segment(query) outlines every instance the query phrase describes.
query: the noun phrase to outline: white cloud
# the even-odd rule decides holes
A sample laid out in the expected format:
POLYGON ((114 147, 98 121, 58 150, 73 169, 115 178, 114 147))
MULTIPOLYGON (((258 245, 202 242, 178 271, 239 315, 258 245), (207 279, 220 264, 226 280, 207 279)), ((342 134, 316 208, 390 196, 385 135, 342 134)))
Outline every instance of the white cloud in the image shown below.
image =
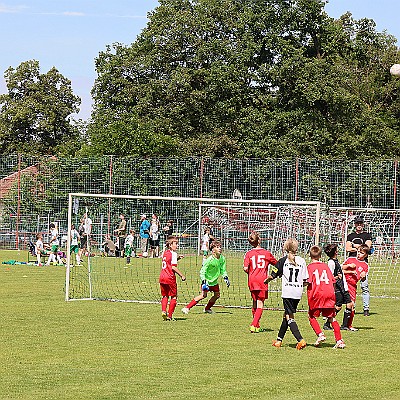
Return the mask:
POLYGON ((76 16, 81 17, 85 16, 85 13, 81 12, 77 12, 65 11, 67 12, 63 12, 62 15, 69 16, 76 16))
POLYGON ((0 3, 0 13, 18 13, 28 8, 29 7, 27 7, 23 5, 14 6, 10 6, 6 4, 2 3, 0 3))

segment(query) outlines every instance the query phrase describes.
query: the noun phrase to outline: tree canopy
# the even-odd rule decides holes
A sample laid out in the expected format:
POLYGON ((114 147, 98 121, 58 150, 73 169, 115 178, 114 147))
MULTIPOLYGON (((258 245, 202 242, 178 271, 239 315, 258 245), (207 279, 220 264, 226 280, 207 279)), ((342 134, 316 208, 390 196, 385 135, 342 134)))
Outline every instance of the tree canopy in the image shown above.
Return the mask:
POLYGON ((35 154, 49 154, 73 152, 75 138, 78 136, 78 129, 71 124, 71 114, 79 111, 80 99, 73 94, 70 81, 59 73, 57 69, 53 67, 46 74, 41 74, 39 62, 33 60, 21 63, 16 69, 11 67, 5 71, 5 77, 8 93, 0 95, 0 151, 4 154, 20 153, 35 154))
POLYGON ((131 45, 113 44, 96 58, 98 77, 93 88, 94 110, 88 132, 90 145, 85 151, 94 154, 109 154, 111 141, 113 154, 148 155, 198 155, 236 157, 290 157, 294 156, 359 158, 399 156, 399 96, 400 80, 390 76, 389 69, 400 57, 394 36, 376 31, 375 21, 368 19, 354 20, 349 13, 335 21, 324 12, 325 0, 160 0, 159 5, 149 16, 149 24, 131 45))

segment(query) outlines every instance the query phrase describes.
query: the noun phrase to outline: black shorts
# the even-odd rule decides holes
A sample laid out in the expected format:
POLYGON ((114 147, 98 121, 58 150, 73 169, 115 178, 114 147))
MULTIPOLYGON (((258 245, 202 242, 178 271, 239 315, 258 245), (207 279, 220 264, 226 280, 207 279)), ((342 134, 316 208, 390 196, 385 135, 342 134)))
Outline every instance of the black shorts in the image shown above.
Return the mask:
POLYGON ((149 239, 149 243, 152 248, 159 247, 160 240, 158 238, 157 240, 149 239))
POLYGON ((341 307, 344 304, 350 303, 351 302, 351 298, 349 292, 347 291, 343 291, 339 289, 336 289, 335 292, 336 301, 336 305, 337 307, 341 307))
POLYGON ((87 235, 82 235, 80 239, 80 247, 81 249, 85 249, 87 246, 87 235))
POLYGON ((284 298, 282 298, 285 312, 285 314, 295 314, 297 310, 297 307, 300 301, 300 299, 284 298))

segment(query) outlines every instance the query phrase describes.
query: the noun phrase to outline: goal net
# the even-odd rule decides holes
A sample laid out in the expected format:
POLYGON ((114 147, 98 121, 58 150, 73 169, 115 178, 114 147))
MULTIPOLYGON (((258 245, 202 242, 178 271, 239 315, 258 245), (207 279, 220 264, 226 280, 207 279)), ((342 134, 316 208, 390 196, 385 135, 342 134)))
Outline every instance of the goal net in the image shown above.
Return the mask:
MULTIPOLYGON (((247 240, 250 231, 257 230, 262 238, 262 246, 270 250, 278 260, 282 255, 283 242, 289 237, 296 237, 300 245, 300 251, 303 255, 307 254, 311 246, 320 242, 320 202, 291 202, 268 200, 219 199, 140 196, 102 195, 71 193, 69 197, 68 218, 68 232, 73 224, 78 227, 83 216, 86 212, 92 221, 92 229, 89 242, 90 248, 78 266, 74 254, 70 255, 70 241, 68 237, 67 251, 66 300, 89 299, 98 299, 120 301, 159 302, 161 297, 158 280, 161 267, 160 257, 166 237, 163 229, 168 221, 173 221, 173 234, 179 238, 178 253, 185 257, 179 261, 179 268, 186 276, 186 281, 181 283, 178 276, 178 302, 182 304, 188 302, 199 293, 200 285, 199 272, 204 258, 200 250, 202 236, 206 227, 210 228, 214 237, 222 241, 223 251, 227 259, 227 270, 231 283, 229 290, 222 281, 219 305, 234 307, 250 307, 252 302, 247 285, 247 276, 243 271, 243 257, 245 252, 251 248, 247 240), (132 256, 129 265, 126 257, 117 257, 114 252, 109 256, 104 255, 104 246, 106 235, 114 242, 118 242, 115 231, 118 226, 120 213, 124 215, 127 222, 127 231, 134 230, 134 248, 136 256, 132 256), (158 215, 160 230, 160 254, 153 254, 150 248, 141 249, 142 242, 139 235, 142 213, 150 220, 153 214, 158 215)), ((280 281, 270 283, 269 299, 265 302, 267 307, 281 308, 280 281)))
POLYGON ((368 280, 371 293, 374 296, 389 297, 400 297, 400 291, 400 210, 364 208, 332 208, 322 212, 320 228, 322 243, 338 243, 340 260, 345 260, 346 257, 345 246, 347 236, 354 229, 354 225, 353 221, 356 216, 362 216, 364 220, 364 230, 372 234, 372 238, 373 254, 368 258, 369 268, 368 280))

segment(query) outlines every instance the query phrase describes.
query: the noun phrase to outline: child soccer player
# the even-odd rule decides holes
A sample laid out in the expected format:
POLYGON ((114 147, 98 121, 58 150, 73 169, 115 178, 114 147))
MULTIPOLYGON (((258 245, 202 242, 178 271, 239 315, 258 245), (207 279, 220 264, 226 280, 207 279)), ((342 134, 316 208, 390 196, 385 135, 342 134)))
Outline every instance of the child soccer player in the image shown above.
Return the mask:
POLYGON ((209 252, 210 238, 210 228, 206 227, 204 231, 204 234, 202 238, 202 243, 201 250, 203 253, 203 257, 206 258, 207 258, 209 252))
POLYGON ((173 318, 173 313, 176 307, 177 301, 177 283, 175 274, 178 274, 184 282, 186 278, 177 266, 177 261, 183 257, 178 255, 176 251, 178 246, 178 238, 174 236, 168 236, 166 243, 167 249, 163 252, 162 259, 162 268, 160 274, 159 280, 162 298, 161 300, 162 316, 164 321, 171 321, 173 318), (168 312, 167 311, 168 301, 170 297, 168 312))
POLYGON ((368 272, 369 267, 366 261, 365 261, 369 254, 370 247, 362 243, 357 249, 357 256, 348 258, 344 263, 342 267, 348 285, 348 289, 352 303, 352 307, 349 318, 343 322, 341 329, 346 330, 356 331, 357 329, 352 326, 355 310, 354 312, 354 307, 356 299, 357 289, 357 282, 361 280, 365 280, 368 272))
POLYGON ((317 336, 317 340, 314 345, 318 347, 326 338, 316 318, 321 315, 327 318, 329 323, 332 325, 336 342, 334 348, 344 348, 345 344, 342 339, 339 325, 335 318, 335 305, 334 278, 332 273, 327 264, 320 261, 322 250, 319 246, 312 246, 310 250, 311 263, 307 267, 306 280, 309 311, 309 320, 310 324, 317 336))
POLYGON ((222 254, 222 249, 220 241, 213 240, 209 247, 212 253, 208 258, 204 260, 200 271, 201 287, 201 294, 193 298, 191 302, 186 307, 182 308, 182 313, 187 314, 189 313, 190 309, 203 299, 207 297, 208 292, 212 290, 213 294, 205 307, 204 312, 210 314, 214 312, 211 309, 220 296, 220 291, 218 281, 219 276, 222 276, 229 289, 230 283, 226 270, 226 262, 225 258, 222 254))
POLYGON ((250 328, 251 333, 256 333, 260 332, 260 321, 263 311, 264 302, 268 297, 268 285, 265 281, 268 276, 268 268, 269 264, 275 265, 277 261, 271 252, 261 247, 261 239, 257 232, 252 232, 248 239, 249 242, 253 248, 245 254, 244 260, 243 269, 248 275, 248 286, 252 297, 253 303, 252 307, 253 319, 250 328))
POLYGON ((71 225, 70 238, 70 252, 71 256, 73 253, 75 254, 76 262, 78 266, 80 265, 79 246, 80 235, 76 229, 74 224, 71 225))
POLYGON ((35 251, 37 258, 37 264, 38 266, 42 266, 41 259, 41 255, 46 255, 47 253, 45 249, 44 250, 43 237, 42 233, 37 233, 36 238, 37 239, 35 245, 35 251))
MULTIPOLYGON (((329 257, 328 265, 336 281, 334 285, 335 290, 336 304, 335 303, 336 314, 342 309, 342 305, 345 304, 346 306, 343 317, 343 322, 342 326, 348 326, 348 322, 353 308, 353 304, 348 290, 348 286, 345 277, 344 279, 342 268, 337 258, 338 254, 338 246, 335 244, 327 244, 324 249, 325 254, 329 257)), ((324 330, 331 330, 333 329, 328 321, 326 321, 323 327, 324 330)))
POLYGON ((135 231, 132 228, 129 232, 129 235, 125 238, 124 247, 124 255, 126 255, 126 264, 129 265, 130 265, 131 256, 135 257, 135 254, 133 246, 134 238, 135 231))
POLYGON ((61 264, 61 260, 58 254, 59 241, 58 236, 58 231, 54 223, 50 223, 50 239, 49 243, 51 247, 51 252, 47 261, 46 265, 49 266, 52 261, 55 266, 56 262, 57 262, 61 264))
POLYGON ((296 254, 298 249, 298 241, 290 237, 284 244, 284 251, 288 254, 277 261, 277 264, 272 269, 271 273, 266 282, 268 282, 278 277, 282 277, 282 297, 284 309, 283 318, 278 334, 277 339, 271 344, 275 347, 280 348, 288 327, 297 341, 296 349, 300 350, 306 347, 306 342, 303 338, 300 332, 297 324, 294 318, 294 314, 296 313, 298 304, 302 296, 303 290, 303 282, 306 275, 306 263, 304 259, 296 254))

